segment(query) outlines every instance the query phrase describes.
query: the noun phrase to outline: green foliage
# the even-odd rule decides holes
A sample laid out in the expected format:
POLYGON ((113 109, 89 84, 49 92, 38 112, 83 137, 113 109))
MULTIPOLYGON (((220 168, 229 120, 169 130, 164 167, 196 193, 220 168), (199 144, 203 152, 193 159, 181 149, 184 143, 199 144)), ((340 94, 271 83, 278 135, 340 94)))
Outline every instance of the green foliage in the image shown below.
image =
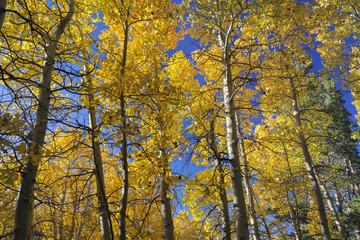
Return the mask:
POLYGON ((346 228, 349 233, 354 233, 355 230, 359 231, 360 221, 360 198, 355 198, 353 199, 352 199, 349 205, 349 210, 342 216, 342 220, 346 228))

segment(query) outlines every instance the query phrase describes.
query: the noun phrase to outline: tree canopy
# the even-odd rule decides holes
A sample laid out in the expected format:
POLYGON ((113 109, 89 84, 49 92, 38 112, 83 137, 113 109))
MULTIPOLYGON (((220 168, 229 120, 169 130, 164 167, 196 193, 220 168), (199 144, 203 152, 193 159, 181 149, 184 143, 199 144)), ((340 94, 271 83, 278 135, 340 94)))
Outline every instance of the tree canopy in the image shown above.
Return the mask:
POLYGON ((360 41, 360 3, 356 0, 251 0, 247 1, 221 0, 174 1, 168 0, 62 0, 46 1, 24 0, 2 0, 0 4, 0 211, 0 238, 20 240, 29 239, 167 239, 256 239, 342 239, 360 239, 360 156, 358 150, 360 113, 360 41))

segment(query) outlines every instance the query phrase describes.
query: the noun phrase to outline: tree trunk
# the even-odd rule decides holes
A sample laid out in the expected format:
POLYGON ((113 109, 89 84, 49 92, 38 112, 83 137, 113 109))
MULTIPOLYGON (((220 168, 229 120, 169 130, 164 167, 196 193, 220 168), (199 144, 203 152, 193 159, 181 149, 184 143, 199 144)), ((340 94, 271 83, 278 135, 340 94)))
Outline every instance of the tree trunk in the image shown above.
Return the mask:
POLYGON ((161 204, 161 212, 163 224, 164 240, 174 240, 174 227, 173 222, 171 205, 170 192, 169 180, 167 177, 167 173, 170 168, 168 161, 167 151, 163 141, 166 137, 163 132, 164 127, 164 123, 162 118, 158 115, 157 117, 159 126, 160 138, 160 152, 159 159, 161 166, 161 184, 160 188, 161 188, 160 196, 161 204))
POLYGON ((346 163, 349 169, 349 174, 348 172, 350 179, 351 177, 352 183, 352 187, 356 197, 360 197, 360 189, 359 178, 357 173, 354 167, 354 164, 350 157, 346 159, 346 163))
POLYGON ((338 212, 337 212, 328 190, 320 180, 319 183, 321 189, 325 195, 326 200, 329 207, 334 220, 339 232, 340 238, 341 240, 345 240, 347 239, 346 234, 345 236, 346 231, 340 220, 340 218, 338 212))
POLYGON ((249 234, 245 196, 244 198, 242 173, 240 165, 240 159, 238 149, 238 141, 236 129, 235 110, 233 98, 233 88, 232 75, 230 65, 229 47, 227 41, 227 36, 224 30, 220 28, 219 33, 219 42, 222 49, 223 57, 222 61, 223 71, 223 89, 226 124, 226 135, 228 152, 230 164, 230 172, 232 183, 232 187, 234 199, 234 204, 236 228, 236 235, 238 240, 245 240, 249 239, 249 234))
POLYGON ((172 215, 171 204, 171 200, 169 195, 170 193, 170 188, 168 182, 169 181, 166 176, 166 170, 163 170, 162 174, 161 175, 161 211, 163 222, 164 239, 167 240, 174 240, 174 229, 172 215))
POLYGON ((119 240, 125 240, 126 238, 126 212, 128 196, 128 183, 129 179, 127 155, 127 143, 126 122, 125 101, 123 93, 122 93, 120 97, 121 105, 121 116, 123 129, 122 130, 122 180, 123 178, 122 194, 120 204, 120 208, 119 229, 119 240))
POLYGON ((325 240, 331 240, 330 230, 329 229, 325 206, 322 195, 319 182, 320 180, 315 170, 313 163, 312 158, 309 152, 306 139, 301 129, 301 118, 300 111, 298 106, 298 102, 297 95, 294 83, 292 77, 288 78, 291 87, 292 105, 294 113, 295 123, 295 127, 297 131, 300 142, 300 146, 302 150, 305 162, 306 169, 308 172, 312 187, 314 193, 319 215, 322 234, 325 240))
POLYGON ((30 148, 27 157, 27 162, 22 172, 18 196, 16 201, 15 214, 14 236, 14 240, 23 240, 28 239, 29 233, 29 226, 31 222, 31 215, 34 190, 38 168, 38 165, 41 158, 41 149, 43 145, 47 128, 50 102, 51 96, 51 88, 52 74, 54 67, 57 45, 60 38, 69 23, 74 12, 74 0, 70 0, 68 13, 66 15, 60 22, 54 33, 53 39, 47 39, 45 58, 39 85, 38 104, 36 111, 36 120, 34 128, 32 131, 32 136, 30 148))
POLYGON ((29 218, 28 233, 28 239, 33 239, 33 233, 34 229, 33 228, 34 224, 34 220, 35 206, 35 202, 33 198, 33 201, 31 203, 31 209, 29 218))
POLYGON ((302 240, 302 235, 301 228, 298 217, 298 209, 294 209, 289 198, 289 196, 287 192, 286 195, 289 209, 290 217, 291 220, 295 231, 295 236, 296 240, 302 240))
POLYGON ((6 10, 7 0, 1 0, 0 3, 0 31, 1 33, 2 26, 3 26, 6 13, 6 10))
POLYGON ((335 198, 335 202, 336 208, 338 212, 340 215, 343 214, 343 205, 342 200, 343 202, 342 194, 340 193, 336 183, 334 185, 334 189, 335 195, 334 193, 335 198))
POLYGON ((244 166, 245 185, 245 189, 248 197, 249 212, 251 225, 252 225, 254 233, 254 239, 256 240, 260 240, 260 234, 257 219, 257 215, 255 207, 255 198, 252 187, 250 181, 247 158, 245 150, 244 138, 240 124, 237 117, 236 116, 237 124, 237 129, 239 141, 240 151, 243 166, 244 166))
POLYGON ((221 203, 222 220, 223 236, 222 240, 231 240, 231 232, 230 219, 228 207, 228 202, 226 190, 224 186, 224 182, 225 176, 222 165, 221 161, 218 157, 216 160, 217 165, 217 169, 219 173, 219 192, 221 203))
POLYGON ((295 205, 294 207, 292 206, 288 192, 286 194, 288 204, 289 208, 290 217, 295 231, 295 234, 296 240, 302 240, 302 236, 301 225, 299 217, 299 210, 298 201, 296 193, 296 190, 293 184, 296 181, 293 173, 291 167, 288 154, 288 151, 283 141, 282 140, 283 152, 285 155, 286 162, 289 170, 290 176, 291 189, 293 194, 295 205))
POLYGON ((213 117, 210 124, 210 129, 208 141, 208 145, 209 145, 213 153, 216 163, 216 168, 219 173, 219 194, 221 203, 222 223, 223 235, 222 239, 225 240, 231 240, 231 228, 230 224, 231 224, 228 207, 228 202, 226 190, 224 186, 225 186, 225 174, 222 165, 221 158, 216 145, 215 140, 215 126, 214 126, 216 115, 219 113, 217 112, 213 117))
POLYGON ((90 70, 87 63, 87 59, 85 54, 83 51, 84 59, 84 65, 88 90, 87 93, 88 93, 89 107, 88 109, 89 113, 89 117, 91 136, 91 142, 95 167, 95 171, 97 191, 98 205, 100 219, 100 223, 102 235, 102 240, 112 240, 114 239, 111 221, 111 217, 106 195, 105 186, 105 181, 103 169, 103 162, 101 152, 99 137, 99 132, 97 123, 96 118, 96 108, 94 102, 94 97, 92 81, 90 74, 90 70))
MULTIPOLYGON (((126 213, 128 197, 128 183, 129 179, 128 166, 127 141, 126 122, 126 111, 125 107, 126 105, 125 100, 124 93, 122 90, 120 97, 121 111, 122 133, 122 154, 121 158, 122 162, 122 177, 123 181, 122 192, 120 203, 119 232, 119 240, 126 240, 126 213)), ((127 56, 128 41, 129 29, 129 25, 127 20, 124 25, 124 34, 123 51, 123 55, 122 59, 120 77, 124 76, 125 72, 127 56)))

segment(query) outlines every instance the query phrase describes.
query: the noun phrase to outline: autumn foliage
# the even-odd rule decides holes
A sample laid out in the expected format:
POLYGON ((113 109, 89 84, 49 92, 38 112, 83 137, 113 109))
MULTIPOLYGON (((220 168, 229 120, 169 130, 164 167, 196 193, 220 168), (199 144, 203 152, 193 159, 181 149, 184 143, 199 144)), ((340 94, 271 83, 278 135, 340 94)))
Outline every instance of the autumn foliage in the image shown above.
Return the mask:
POLYGON ((359 59, 360 5, 357 0, 274 0, 244 1, 222 0, 177 1, 163 0, 98 0, 92 1, 64 0, 46 1, 24 0, 3 0, 0 4, 0 217, 0 238, 20 240, 29 239, 167 239, 256 239, 360 239, 360 157, 358 151, 360 108, 359 59), (352 97, 354 106, 349 105, 352 97))

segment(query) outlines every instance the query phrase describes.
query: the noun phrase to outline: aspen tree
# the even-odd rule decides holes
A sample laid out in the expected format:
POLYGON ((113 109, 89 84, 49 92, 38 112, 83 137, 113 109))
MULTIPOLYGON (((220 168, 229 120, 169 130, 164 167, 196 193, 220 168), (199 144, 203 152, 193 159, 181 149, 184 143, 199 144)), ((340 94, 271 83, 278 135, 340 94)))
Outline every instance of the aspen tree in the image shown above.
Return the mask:
MULTIPOLYGON (((142 125, 142 131, 151 136, 146 145, 146 152, 153 157, 157 167, 160 180, 160 191, 161 211, 163 227, 163 233, 164 239, 175 239, 175 235, 171 199, 171 187, 174 186, 174 192, 176 184, 180 179, 173 175, 170 164, 179 154, 178 144, 181 142, 181 133, 182 121, 185 114, 185 105, 189 94, 188 92, 193 88, 195 72, 192 65, 186 58, 182 52, 178 52, 170 59, 166 61, 166 55, 153 56, 152 63, 152 67, 153 71, 148 72, 148 80, 150 84, 144 90, 147 92, 141 98, 147 110, 144 113, 142 125), (163 60, 169 64, 162 70, 159 69, 163 60)), ((175 191, 173 196, 177 196, 175 191)))
POLYGON ((222 67, 222 80, 223 100, 225 112, 227 147, 230 164, 230 172, 232 181, 233 201, 235 212, 236 233, 237 239, 244 240, 249 239, 249 231, 246 204, 243 188, 243 180, 238 147, 238 139, 236 127, 235 113, 233 80, 231 56, 231 44, 234 32, 238 31, 237 27, 241 24, 237 21, 248 11, 246 3, 231 1, 216 1, 215 3, 207 1, 202 1, 194 3, 189 3, 190 18, 193 22, 194 28, 190 30, 195 38, 204 34, 199 40, 203 43, 209 43, 219 46, 221 52, 216 56, 220 59, 222 67))
POLYGON ((36 122, 32 134, 30 148, 26 165, 22 173, 21 182, 19 188, 19 192, 16 203, 15 214, 14 237, 15 240, 23 240, 28 238, 30 227, 33 202, 34 187, 39 163, 41 159, 41 149, 44 143, 47 127, 49 113, 49 109, 51 97, 51 87, 52 73, 54 69, 54 65, 56 56, 56 49, 58 44, 74 13, 75 4, 75 0, 70 0, 68 6, 68 11, 66 15, 60 19, 53 34, 49 36, 48 34, 40 29, 39 30, 46 41, 45 54, 45 59, 39 83, 38 105, 36 111, 36 122))
POLYGON ((250 221, 253 228, 254 234, 254 239, 256 240, 260 240, 260 234, 258 225, 257 212, 256 214, 255 204, 256 200, 254 194, 250 181, 249 170, 249 166, 246 152, 245 151, 245 138, 240 125, 239 122, 238 118, 236 116, 237 126, 237 131, 239 139, 240 153, 242 164, 244 167, 245 189, 248 197, 248 201, 249 215, 250 221))
MULTIPOLYGON (((246 204, 243 189, 243 182, 242 171, 240 165, 240 156, 238 150, 238 138, 236 128, 235 110, 233 94, 234 94, 233 83, 233 78, 231 70, 229 40, 229 35, 232 30, 232 22, 227 29, 222 26, 222 19, 226 13, 221 9, 216 9, 220 12, 219 21, 220 23, 218 36, 219 40, 219 44, 222 50, 223 78, 223 87, 224 101, 226 124, 227 141, 229 158, 231 165, 230 171, 233 184, 234 204, 236 215, 236 231, 237 239, 242 240, 249 239, 249 233, 247 215, 246 204)), ((218 1, 217 6, 223 6, 224 3, 219 3, 218 1)))
POLYGON ((87 54, 83 50, 82 52, 84 64, 84 68, 86 76, 86 81, 85 85, 87 89, 88 101, 88 106, 87 108, 89 113, 90 133, 91 145, 93 152, 93 156, 95 167, 96 184, 97 188, 97 194, 99 205, 99 211, 101 228, 103 240, 113 240, 114 238, 111 220, 111 215, 108 204, 107 197, 105 189, 105 182, 103 166, 103 162, 101 153, 99 127, 97 123, 96 116, 96 105, 94 97, 94 87, 92 81, 92 77, 90 74, 90 68, 88 62, 87 54))
MULTIPOLYGON (((123 182, 120 204, 119 231, 119 239, 125 239, 127 235, 126 232, 126 213, 127 209, 129 184, 128 157, 129 144, 137 138, 136 144, 140 143, 140 137, 146 139, 147 132, 142 137, 137 129, 135 133, 128 127, 131 123, 140 124, 142 120, 134 117, 131 113, 137 112, 139 109, 134 109, 138 106, 146 103, 139 101, 147 90, 150 72, 160 71, 160 67, 165 51, 174 47, 178 41, 179 35, 175 31, 177 19, 169 18, 173 10, 173 4, 167 1, 155 1, 151 3, 144 1, 138 1, 137 3, 124 1, 118 2, 114 1, 103 5, 104 17, 105 23, 110 27, 111 31, 104 31, 102 35, 104 45, 102 47, 107 53, 107 64, 103 64, 99 72, 99 78, 106 83, 101 85, 100 90, 105 97, 110 99, 113 104, 119 108, 120 116, 112 118, 116 121, 120 120, 120 128, 115 131, 120 133, 121 139, 116 140, 116 146, 121 145, 122 176, 123 182), (119 45, 110 39, 118 39, 119 45), (109 69, 114 69, 113 74, 109 74, 109 69), (144 31, 149 33, 144 35, 144 31)), ((147 110, 141 108, 139 115, 143 115, 147 110)), ((171 212, 171 206, 169 203, 166 210, 171 212)))
POLYGON ((316 172, 312 158, 308 149, 308 145, 304 134, 301 130, 301 115, 298 103, 298 97, 296 91, 294 82, 291 76, 288 78, 291 88, 291 93, 293 112, 295 120, 295 128, 297 129, 301 147, 303 152, 305 163, 306 168, 309 174, 318 208, 323 236, 327 240, 331 240, 328 220, 322 194, 320 187, 320 181, 319 177, 316 172))
MULTIPOLYGON (((126 107, 126 101, 124 95, 124 91, 121 91, 120 96, 120 106, 122 125, 122 147, 121 151, 122 171, 123 184, 120 207, 119 230, 119 240, 126 240, 126 212, 128 197, 129 182, 128 163, 128 156, 127 149, 128 145, 127 140, 127 132, 125 128, 127 124, 126 107)), ((126 66, 128 46, 129 31, 130 25, 126 19, 123 25, 124 31, 123 50, 121 64, 120 77, 124 77, 126 66)))
MULTIPOLYGON (((196 123, 187 130, 195 135, 199 142, 195 148, 196 159, 194 156, 192 161, 207 167, 211 166, 210 171, 205 171, 195 175, 195 179, 190 180, 186 187, 187 191, 185 204, 189 205, 190 211, 197 217, 203 215, 204 221, 209 223, 209 227, 216 225, 217 218, 221 218, 221 234, 223 239, 231 240, 231 222, 229 210, 229 204, 227 191, 228 189, 228 172, 223 162, 224 158, 224 138, 219 136, 224 128, 219 122, 224 122, 219 120, 219 114, 220 108, 212 109, 217 107, 217 101, 212 102, 211 99, 216 99, 215 91, 210 89, 206 84, 197 98, 197 103, 192 104, 190 109, 192 119, 196 123), (213 204, 219 205, 219 213, 212 214, 203 210, 204 206, 208 205, 212 206, 213 204), (200 201, 196 202, 196 198, 200 195, 203 195, 200 201), (198 212, 200 207, 202 214, 198 212), (203 159, 208 159, 208 161, 203 161, 203 159)), ((210 232, 218 232, 217 226, 210 232)), ((209 236, 216 237, 215 233, 209 236)), ((209 211, 216 212, 214 208, 209 211)))

